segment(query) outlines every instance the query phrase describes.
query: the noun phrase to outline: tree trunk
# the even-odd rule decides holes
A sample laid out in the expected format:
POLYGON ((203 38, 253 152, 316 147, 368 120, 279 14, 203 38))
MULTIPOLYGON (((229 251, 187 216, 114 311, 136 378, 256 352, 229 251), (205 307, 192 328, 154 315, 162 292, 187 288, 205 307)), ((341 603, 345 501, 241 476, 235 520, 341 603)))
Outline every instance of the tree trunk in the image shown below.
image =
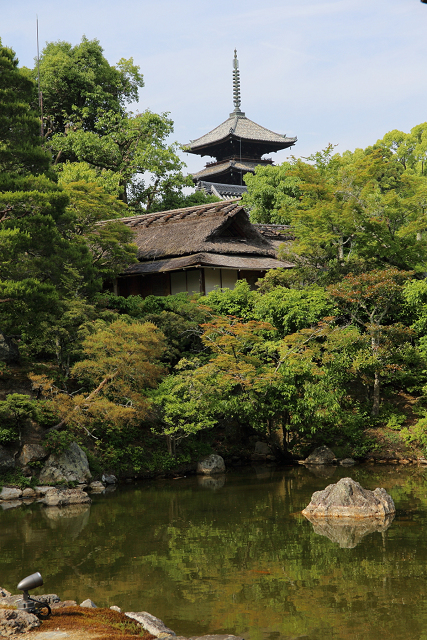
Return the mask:
POLYGON ((372 408, 371 415, 375 417, 379 415, 380 405, 380 375, 376 370, 375 374, 373 392, 373 404, 372 408))
POLYGON ((339 240, 338 249, 338 259, 340 263, 343 263, 344 261, 344 251, 343 240, 342 235, 339 240))

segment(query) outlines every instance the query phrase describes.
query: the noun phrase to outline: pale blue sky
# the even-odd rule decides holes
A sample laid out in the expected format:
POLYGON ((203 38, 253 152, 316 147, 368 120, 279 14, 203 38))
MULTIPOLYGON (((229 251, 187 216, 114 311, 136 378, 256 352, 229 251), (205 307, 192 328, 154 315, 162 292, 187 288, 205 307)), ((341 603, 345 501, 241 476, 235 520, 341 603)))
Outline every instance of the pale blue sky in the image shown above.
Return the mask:
MULTIPOLYGON (((75 44, 85 36, 99 39, 110 64, 132 56, 144 75, 145 87, 140 93, 139 110, 169 111, 175 123, 175 139, 183 144, 207 132, 225 120, 232 109, 232 51, 237 47, 241 74, 242 110, 254 121, 277 132, 299 137, 292 151, 296 156, 306 156, 325 147, 329 143, 338 144, 337 151, 369 146, 391 129, 408 130, 427 119, 427 6, 416 0, 225 0, 210 2, 204 0, 121 0, 75 0, 71 3, 60 3, 56 0, 0 0, 0 35, 2 42, 15 50, 21 65, 32 66, 36 50, 36 13, 38 17, 41 48, 48 41, 65 40, 75 44)), ((201 169, 207 159, 184 155, 190 171, 201 169)), ((272 154, 276 164, 286 159, 288 151, 272 154)))

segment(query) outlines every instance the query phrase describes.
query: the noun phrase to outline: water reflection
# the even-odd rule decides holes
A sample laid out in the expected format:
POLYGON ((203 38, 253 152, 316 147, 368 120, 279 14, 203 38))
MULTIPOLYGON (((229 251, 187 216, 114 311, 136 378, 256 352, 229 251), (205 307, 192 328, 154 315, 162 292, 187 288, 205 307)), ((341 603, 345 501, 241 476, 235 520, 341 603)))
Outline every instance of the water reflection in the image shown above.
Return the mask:
POLYGON ((366 535, 376 532, 385 532, 390 526, 394 519, 394 514, 381 518, 367 518, 363 519, 343 518, 332 517, 312 518, 305 516, 312 524, 314 532, 318 535, 325 536, 334 543, 338 544, 342 548, 352 549, 358 545, 366 535))
MULTIPOLYGON (((37 570, 42 573, 47 591, 78 602, 90 597, 96 604, 117 605, 126 610, 145 610, 162 619, 180 635, 191 636, 226 632, 252 640, 307 638, 311 640, 419 640, 427 627, 427 583, 425 576, 427 561, 427 481, 422 470, 382 466, 368 469, 362 465, 351 469, 351 476, 369 490, 382 485, 392 496, 398 510, 396 520, 378 536, 357 530, 332 532, 333 544, 300 514, 315 491, 323 490, 330 482, 300 466, 276 471, 268 467, 227 474, 225 484, 202 486, 197 477, 141 483, 135 486, 119 486, 113 494, 92 495, 92 506, 78 511, 47 508, 37 503, 0 512, 0 585, 13 593, 20 578, 37 570)), ((349 469, 333 468, 336 480, 349 475, 349 469)))
POLYGON ((205 476, 201 475, 197 477, 198 485, 206 489, 217 490, 223 488, 226 481, 226 477, 225 473, 220 475, 210 476, 205 476))
POLYGON ((307 464, 303 466, 312 474, 317 477, 322 478, 329 478, 333 477, 337 469, 337 465, 317 465, 307 464))
POLYGON ((43 508, 42 513, 48 522, 51 529, 63 529, 65 526, 67 530, 67 535, 73 539, 77 537, 89 522, 90 510, 90 504, 76 504, 59 507, 51 506, 43 508))

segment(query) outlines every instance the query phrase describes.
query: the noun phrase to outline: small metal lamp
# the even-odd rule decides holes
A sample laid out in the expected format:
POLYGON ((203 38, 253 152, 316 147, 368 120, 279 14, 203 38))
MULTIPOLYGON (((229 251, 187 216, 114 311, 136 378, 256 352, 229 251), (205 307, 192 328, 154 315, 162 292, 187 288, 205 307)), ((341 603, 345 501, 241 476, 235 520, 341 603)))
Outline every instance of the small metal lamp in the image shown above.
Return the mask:
POLYGON ((23 610, 27 612, 35 614, 36 612, 36 602, 29 595, 28 591, 36 588, 43 585, 43 580, 41 575, 38 571, 20 581, 18 585, 17 584, 17 589, 23 591, 23 599, 17 601, 17 606, 18 610, 23 610))

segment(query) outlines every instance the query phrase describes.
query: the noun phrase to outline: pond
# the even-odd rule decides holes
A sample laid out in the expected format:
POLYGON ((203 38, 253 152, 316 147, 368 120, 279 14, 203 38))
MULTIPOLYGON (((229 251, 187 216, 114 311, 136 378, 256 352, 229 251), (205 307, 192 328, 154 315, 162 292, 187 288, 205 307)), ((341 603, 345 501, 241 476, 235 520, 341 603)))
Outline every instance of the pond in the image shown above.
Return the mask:
POLYGON ((192 477, 173 480, 160 480, 122 487, 104 495, 94 496, 91 507, 81 505, 60 509, 36 504, 0 511, 0 585, 15 594, 18 581, 34 571, 41 571, 46 586, 31 593, 56 593, 63 599, 83 600, 89 597, 100 606, 119 605, 124 611, 149 611, 181 635, 229 633, 243 636, 247 640, 287 639, 410 640, 427 640, 427 478, 422 469, 379 466, 360 466, 349 469, 335 468, 331 477, 315 475, 303 467, 289 467, 278 470, 264 467, 232 472, 217 480, 192 477), (386 530, 325 529, 318 531, 299 513, 308 503, 313 492, 349 475, 367 488, 385 487, 397 505, 397 516, 386 530))

